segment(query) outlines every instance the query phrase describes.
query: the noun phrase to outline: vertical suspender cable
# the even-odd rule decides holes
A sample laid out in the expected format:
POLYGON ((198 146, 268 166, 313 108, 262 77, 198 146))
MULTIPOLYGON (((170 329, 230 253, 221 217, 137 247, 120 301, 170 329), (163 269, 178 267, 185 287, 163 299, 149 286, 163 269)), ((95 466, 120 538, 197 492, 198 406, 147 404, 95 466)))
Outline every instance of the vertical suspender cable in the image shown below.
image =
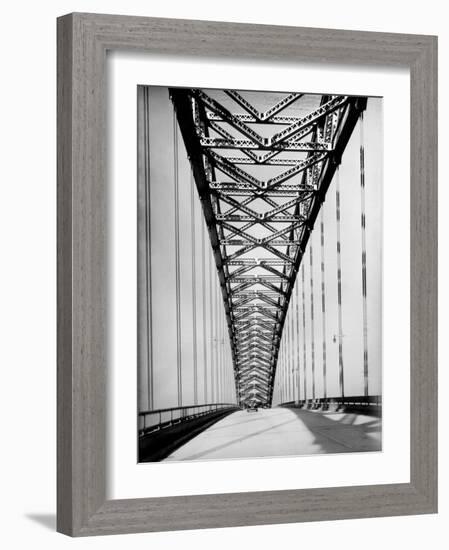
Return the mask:
POLYGON ((197 365, 198 361, 197 354, 197 314, 196 291, 196 256, 195 233, 195 196, 193 176, 192 173, 190 178, 191 188, 191 236, 192 258, 192 269, 191 273, 192 277, 192 324, 193 336, 192 340, 193 352, 193 373, 194 383, 193 387, 194 393, 194 404, 198 405, 198 380, 197 365))
POLYGON ((210 366, 209 368, 211 376, 210 378, 211 398, 212 403, 214 398, 213 393, 213 333, 213 284, 214 280, 213 275, 212 264, 214 260, 212 254, 212 250, 210 246, 208 247, 209 253, 209 317, 209 360, 210 366))
POLYGON ((224 363, 224 402, 229 402, 228 389, 228 367, 227 346, 223 345, 224 363))
POLYGON ((221 367, 222 389, 222 402, 226 401, 225 400, 225 389, 226 385, 225 374, 225 352, 226 330, 226 317, 223 309, 222 316, 222 330, 221 351, 222 363, 221 367))
POLYGON ((340 192, 339 169, 337 167, 336 176, 336 222, 337 244, 337 283, 338 305, 338 336, 339 358, 339 385, 341 397, 344 397, 344 374, 343 351, 342 340, 343 336, 342 327, 342 313, 341 268, 341 252, 340 219, 340 192))
POLYGON ((287 361, 287 345, 286 340, 284 340, 283 355, 283 364, 284 386, 284 401, 287 402, 288 400, 288 382, 287 361))
POLYGON ((214 358, 215 336, 215 319, 216 315, 215 306, 215 290, 216 278, 212 278, 211 283, 210 296, 211 312, 210 316, 211 338, 211 350, 210 354, 211 368, 211 403, 215 402, 215 363, 214 358))
POLYGON ((361 228, 362 250, 362 290, 363 312, 363 342, 364 356, 363 360, 364 386, 364 395, 368 396, 369 389, 368 384, 368 337, 367 314, 367 287, 366 264, 366 220, 365 197, 365 162, 364 139, 364 122, 363 111, 360 116, 360 176, 361 198, 361 228))
POLYGON ((227 358, 227 346, 226 348, 224 343, 223 347, 224 367, 223 371, 224 383, 224 396, 223 394, 224 399, 223 402, 229 402, 228 395, 228 371, 227 367, 228 363, 227 358))
POLYGON ((289 355, 290 345, 290 334, 288 320, 288 315, 285 325, 285 360, 286 382, 286 401, 290 401, 290 359, 289 355))
POLYGON ((216 348, 216 363, 215 367, 216 371, 216 402, 220 402, 220 347, 221 325, 221 317, 219 309, 219 302, 217 298, 217 325, 216 348))
POLYGON ((297 278, 296 285, 296 321, 297 349, 296 347, 297 353, 297 391, 298 401, 301 399, 300 394, 300 352, 299 348, 300 340, 299 335, 300 337, 299 320, 299 281, 297 278))
POLYGON ((218 402, 218 351, 219 329, 219 288, 217 284, 215 294, 215 323, 214 321, 215 329, 215 342, 214 340, 215 348, 214 374, 215 384, 215 388, 214 392, 215 396, 215 401, 218 402))
POLYGON ((280 381, 281 387, 280 385, 281 393, 281 402, 285 401, 284 400, 284 384, 283 363, 283 336, 285 335, 282 335, 279 353, 279 357, 278 359, 279 363, 280 381))
POLYGON ((312 381, 312 399, 315 399, 316 394, 315 391, 315 353, 314 346, 315 348, 314 335, 314 314, 313 277, 313 249, 311 241, 309 245, 310 253, 310 288, 311 310, 311 320, 310 318, 311 326, 311 359, 312 381))
POLYGON ((305 271, 304 264, 303 262, 301 271, 302 273, 302 296, 303 328, 303 348, 304 382, 304 399, 307 400, 307 373, 306 366, 307 362, 306 343, 306 329, 305 296, 305 271))
POLYGON ((285 382, 285 390, 286 392, 285 399, 286 403, 289 399, 289 377, 288 366, 289 362, 288 353, 289 346, 289 342, 288 321, 284 325, 284 332, 285 330, 284 338, 284 360, 285 382))
MULTIPOLYGON (((285 339, 284 344, 284 365, 285 387, 285 401, 287 402, 289 399, 289 383, 288 362, 288 350, 287 339, 285 339)), ((288 334, 285 335, 288 336, 288 334)))
POLYGON ((293 356, 293 330, 292 323, 293 317, 292 312, 292 308, 291 306, 289 316, 289 332, 290 336, 289 341, 289 376, 291 381, 290 394, 290 400, 293 401, 295 400, 295 387, 294 370, 293 363, 294 365, 293 356))
POLYGON ((287 378, 288 388, 287 401, 291 401, 291 392, 292 390, 290 366, 290 353, 291 339, 289 319, 287 314, 286 325, 285 329, 287 338, 285 342, 286 350, 286 364, 287 378))
POLYGON ((293 348, 294 348, 293 344, 294 340, 293 327, 292 323, 293 321, 293 307, 291 307, 290 312, 289 326, 290 338, 290 347, 289 351, 290 363, 290 368, 291 390, 291 400, 294 401, 295 399, 295 386, 294 367, 293 348))
POLYGON ((285 402, 285 389, 284 385, 285 381, 284 370, 284 347, 282 343, 281 352, 281 367, 280 371, 281 375, 281 402, 285 402))
POLYGON ((284 401, 287 402, 288 400, 288 381, 287 360, 287 349, 286 340, 284 340, 283 357, 283 365, 284 387, 284 401))
POLYGON ((217 397, 217 402, 221 402, 222 394, 222 382, 221 378, 222 356, 222 316, 220 311, 218 320, 219 322, 218 345, 218 352, 217 375, 217 390, 218 388, 217 397))
POLYGON ((176 288, 176 317, 177 373, 177 396, 178 406, 182 406, 182 368, 181 345, 181 308, 180 285, 180 241, 179 218, 179 185, 178 162, 178 135, 176 117, 174 110, 173 111, 174 151, 174 193, 175 225, 175 266, 176 288))
POLYGON ((282 403, 281 386, 281 352, 279 348, 277 365, 276 372, 276 381, 277 389, 279 397, 279 402, 282 403))
POLYGON ((229 402, 228 389, 228 371, 227 367, 228 363, 227 359, 227 348, 224 346, 224 402, 229 402))
POLYGON ((222 393, 223 403, 225 400, 226 378, 226 357, 225 350, 226 334, 226 330, 227 324, 225 311, 223 310, 222 318, 223 322, 222 347, 222 393))
POLYGON ((224 309, 223 307, 221 318, 221 324, 220 349, 220 369, 221 391, 221 398, 223 401, 224 393, 224 350, 225 328, 225 320, 226 322, 224 309))
POLYGON ((202 307, 203 313, 202 317, 203 335, 203 360, 204 364, 203 368, 204 376, 204 402, 207 403, 208 401, 207 388, 208 381, 207 370, 208 366, 207 361, 207 351, 206 328, 206 278, 205 237, 205 228, 201 225, 201 243, 202 269, 201 273, 202 277, 202 307))
POLYGON ((295 379, 294 356, 294 332, 293 327, 294 315, 293 306, 290 312, 290 336, 291 334, 290 341, 290 361, 291 379, 292 383, 291 392, 291 398, 294 402, 295 398, 295 386, 296 388, 295 379))
MULTIPOLYGON (((294 353, 294 348, 295 348, 294 344, 295 340, 294 323, 295 319, 294 312, 294 308, 293 299, 292 304, 290 320, 290 328, 292 337, 291 340, 291 360, 292 382, 292 400, 295 401, 296 399, 296 390, 297 386, 296 379, 296 373, 294 353)), ((294 296, 292 293, 292 299, 294 296)))
POLYGON ((145 281, 146 303, 146 322, 148 337, 147 350, 147 371, 148 377, 147 381, 148 387, 148 410, 152 410, 154 406, 153 363, 152 326, 152 278, 151 255, 151 206, 150 183, 150 142, 149 119, 149 87, 144 87, 143 91, 144 113, 144 136, 145 144, 144 148, 145 152, 144 158, 145 182, 145 238, 146 242, 145 253, 145 281))
POLYGON ((326 323, 325 290, 325 261, 324 240, 325 236, 324 231, 324 220, 323 205, 321 211, 321 218, 320 222, 321 234, 321 289, 322 323, 322 345, 323 373, 323 395, 324 399, 327 399, 327 367, 326 363, 327 359, 326 348, 326 323))

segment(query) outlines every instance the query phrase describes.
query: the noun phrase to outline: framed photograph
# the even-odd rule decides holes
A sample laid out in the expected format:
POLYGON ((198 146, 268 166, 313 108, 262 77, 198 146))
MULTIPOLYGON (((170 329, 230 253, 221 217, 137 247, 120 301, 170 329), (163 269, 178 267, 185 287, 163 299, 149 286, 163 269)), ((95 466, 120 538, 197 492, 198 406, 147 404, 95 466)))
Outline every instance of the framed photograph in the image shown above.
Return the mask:
POLYGON ((74 536, 219 527, 427 513, 437 511, 437 37, 74 13, 58 19, 58 531, 74 536))

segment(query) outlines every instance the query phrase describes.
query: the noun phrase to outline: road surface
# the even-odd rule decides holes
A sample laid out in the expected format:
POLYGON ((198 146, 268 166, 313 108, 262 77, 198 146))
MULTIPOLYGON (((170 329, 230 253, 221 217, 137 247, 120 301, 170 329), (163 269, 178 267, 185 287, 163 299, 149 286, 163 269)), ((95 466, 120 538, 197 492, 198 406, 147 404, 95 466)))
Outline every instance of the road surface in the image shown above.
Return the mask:
POLYGON ((238 411, 219 421, 175 451, 164 460, 171 461, 238 458, 321 454, 328 453, 342 453, 381 450, 381 419, 376 417, 352 413, 343 413, 312 411, 297 409, 274 408, 272 409, 261 409, 257 412, 238 411))

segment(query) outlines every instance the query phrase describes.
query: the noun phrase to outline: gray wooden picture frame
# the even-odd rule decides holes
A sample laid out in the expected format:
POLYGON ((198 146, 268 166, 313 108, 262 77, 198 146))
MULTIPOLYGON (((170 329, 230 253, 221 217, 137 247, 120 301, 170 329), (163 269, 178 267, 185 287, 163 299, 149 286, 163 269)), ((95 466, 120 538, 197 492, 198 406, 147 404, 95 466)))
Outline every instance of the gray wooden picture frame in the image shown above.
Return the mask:
POLYGON ((437 512, 437 37, 430 36, 366 32, 74 13, 58 18, 58 388, 58 443, 57 530, 73 536, 205 528, 431 513, 437 512), (106 500, 106 379, 108 363, 107 344, 107 230, 106 125, 106 54, 107 50, 118 50, 240 58, 399 66, 409 68, 411 77, 411 213, 411 293, 410 297, 411 387, 411 483, 153 498, 106 500))

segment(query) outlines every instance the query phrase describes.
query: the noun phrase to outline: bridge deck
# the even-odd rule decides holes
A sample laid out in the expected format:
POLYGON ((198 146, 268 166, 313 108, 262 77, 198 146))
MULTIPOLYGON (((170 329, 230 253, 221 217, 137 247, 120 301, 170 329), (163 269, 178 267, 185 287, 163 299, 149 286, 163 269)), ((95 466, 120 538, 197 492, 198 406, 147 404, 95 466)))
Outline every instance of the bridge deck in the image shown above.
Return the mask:
POLYGON ((319 412, 295 409, 275 408, 271 409, 260 409, 256 412, 237 411, 218 422, 172 453, 166 460, 224 459, 235 458, 277 456, 369 451, 379 451, 381 447, 381 420, 375 417, 352 413, 319 412))

